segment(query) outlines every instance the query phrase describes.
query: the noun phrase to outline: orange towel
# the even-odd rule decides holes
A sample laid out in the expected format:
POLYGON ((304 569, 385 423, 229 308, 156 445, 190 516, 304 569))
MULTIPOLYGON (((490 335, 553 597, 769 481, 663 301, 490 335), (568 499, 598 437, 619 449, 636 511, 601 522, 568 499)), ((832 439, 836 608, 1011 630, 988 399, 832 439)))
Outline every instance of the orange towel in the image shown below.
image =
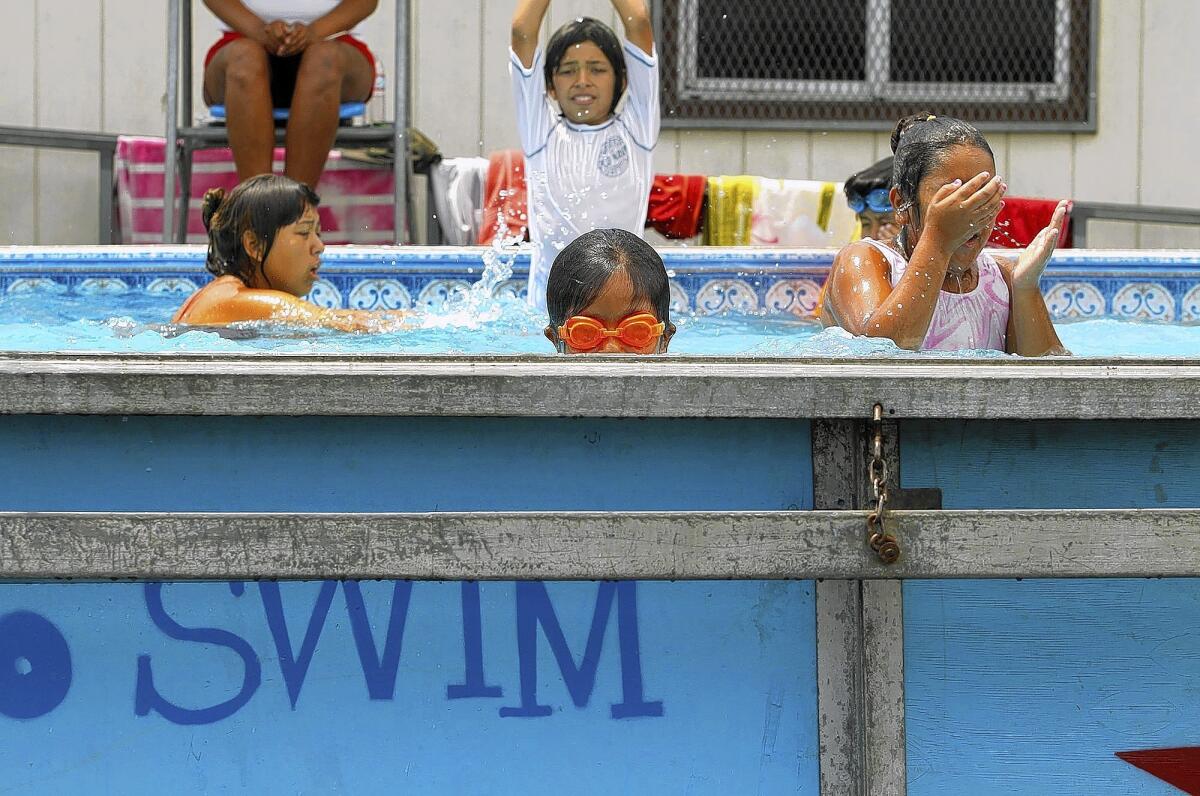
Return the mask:
POLYGON ((528 240, 528 209, 524 157, 520 151, 515 149, 495 152, 490 155, 484 194, 483 216, 477 243, 489 246, 498 235, 503 239, 528 240))

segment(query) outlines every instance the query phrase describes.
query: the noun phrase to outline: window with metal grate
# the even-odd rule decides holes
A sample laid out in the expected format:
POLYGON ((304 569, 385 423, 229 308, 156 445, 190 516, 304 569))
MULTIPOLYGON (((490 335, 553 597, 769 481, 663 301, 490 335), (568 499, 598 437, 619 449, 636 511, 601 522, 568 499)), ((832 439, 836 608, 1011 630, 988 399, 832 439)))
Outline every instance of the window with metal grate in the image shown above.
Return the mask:
POLYGON ((663 111, 666 126, 706 126, 889 129, 901 115, 924 110, 965 118, 991 129, 1084 130, 1094 128, 1093 75, 1095 0, 660 0, 656 7, 663 62, 663 111))

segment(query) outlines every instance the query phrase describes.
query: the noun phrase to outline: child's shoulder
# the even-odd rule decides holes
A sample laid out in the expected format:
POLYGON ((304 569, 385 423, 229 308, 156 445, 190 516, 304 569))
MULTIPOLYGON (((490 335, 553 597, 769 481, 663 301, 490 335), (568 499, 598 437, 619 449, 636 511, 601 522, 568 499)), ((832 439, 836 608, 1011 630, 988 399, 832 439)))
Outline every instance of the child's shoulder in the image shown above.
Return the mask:
POLYGON ((888 258, 884 250, 889 247, 882 243, 868 238, 862 238, 841 248, 836 256, 837 259, 848 258, 866 258, 877 259, 883 262, 887 262, 888 258))

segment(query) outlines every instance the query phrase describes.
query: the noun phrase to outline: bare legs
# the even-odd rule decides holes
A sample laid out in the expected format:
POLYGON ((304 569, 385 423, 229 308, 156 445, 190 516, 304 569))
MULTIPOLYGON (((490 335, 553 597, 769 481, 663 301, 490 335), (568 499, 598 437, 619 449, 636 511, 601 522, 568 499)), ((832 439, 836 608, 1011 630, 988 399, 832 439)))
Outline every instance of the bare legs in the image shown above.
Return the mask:
POLYGON ((338 106, 342 102, 363 100, 369 94, 374 77, 372 69, 364 55, 352 45, 337 41, 317 42, 305 50, 298 70, 286 138, 286 154, 285 175, 314 187, 321 174, 335 135, 338 123, 338 106))
MULTIPOLYGON (((315 187, 320 177, 338 126, 338 107, 341 102, 364 100, 369 93, 374 77, 371 65, 358 49, 344 42, 324 41, 312 45, 303 52, 298 69, 286 137, 285 175, 315 187)), ((270 171, 274 139, 268 55, 262 46, 247 39, 238 39, 220 49, 205 71, 205 100, 226 105, 229 136, 239 180, 270 171)))
POLYGON ((236 39, 221 48, 205 70, 204 87, 205 101, 211 104, 225 104, 230 145, 233 151, 239 182, 258 174, 270 173, 274 143, 274 131, 270 90, 268 54, 263 46, 249 39, 236 39))

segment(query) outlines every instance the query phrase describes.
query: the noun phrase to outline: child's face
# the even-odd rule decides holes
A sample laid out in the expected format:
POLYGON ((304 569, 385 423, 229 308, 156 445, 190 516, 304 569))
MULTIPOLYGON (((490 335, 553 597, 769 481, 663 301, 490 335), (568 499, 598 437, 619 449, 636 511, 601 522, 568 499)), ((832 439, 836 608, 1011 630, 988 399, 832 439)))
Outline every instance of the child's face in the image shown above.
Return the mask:
POLYGON ((558 103, 565 117, 573 123, 594 125, 602 123, 612 116, 616 84, 615 74, 612 64, 596 44, 589 40, 570 46, 553 72, 553 85, 547 91, 558 103))
MULTIPOLYGON (((927 173, 919 186, 917 204, 919 210, 917 235, 911 243, 915 247, 925 220, 927 209, 935 194, 945 185, 957 179, 965 183, 984 171, 995 175, 995 164, 993 159, 985 150, 972 146, 965 145, 954 147, 947 152, 941 163, 927 173)), ((990 222, 955 251, 950 258, 951 271, 966 271, 975 261, 991 236, 995 221, 994 217, 990 222)), ((897 201, 897 197, 893 195, 893 202, 897 201)))
MULTIPOLYGON (((658 318, 652 303, 645 299, 635 299, 633 285, 627 273, 620 269, 609 278, 594 301, 573 315, 595 318, 610 330, 616 329, 622 320, 639 313, 647 313, 658 318)), ((568 354, 595 353, 652 354, 666 352, 671 337, 675 331, 674 324, 667 324, 661 338, 656 338, 644 347, 631 347, 616 337, 607 337, 599 347, 585 351, 575 349, 563 342, 563 351, 568 354)), ((547 338, 558 347, 560 340, 555 329, 548 325, 544 331, 547 338)))
POLYGON ((298 220, 278 230, 262 270, 269 281, 269 287, 300 297, 307 295, 316 280, 324 245, 320 238, 319 219, 316 208, 308 207, 298 220))
POLYGON ((883 241, 892 241, 899 232, 894 213, 882 213, 869 209, 865 209, 857 215, 862 227, 862 237, 883 241))

